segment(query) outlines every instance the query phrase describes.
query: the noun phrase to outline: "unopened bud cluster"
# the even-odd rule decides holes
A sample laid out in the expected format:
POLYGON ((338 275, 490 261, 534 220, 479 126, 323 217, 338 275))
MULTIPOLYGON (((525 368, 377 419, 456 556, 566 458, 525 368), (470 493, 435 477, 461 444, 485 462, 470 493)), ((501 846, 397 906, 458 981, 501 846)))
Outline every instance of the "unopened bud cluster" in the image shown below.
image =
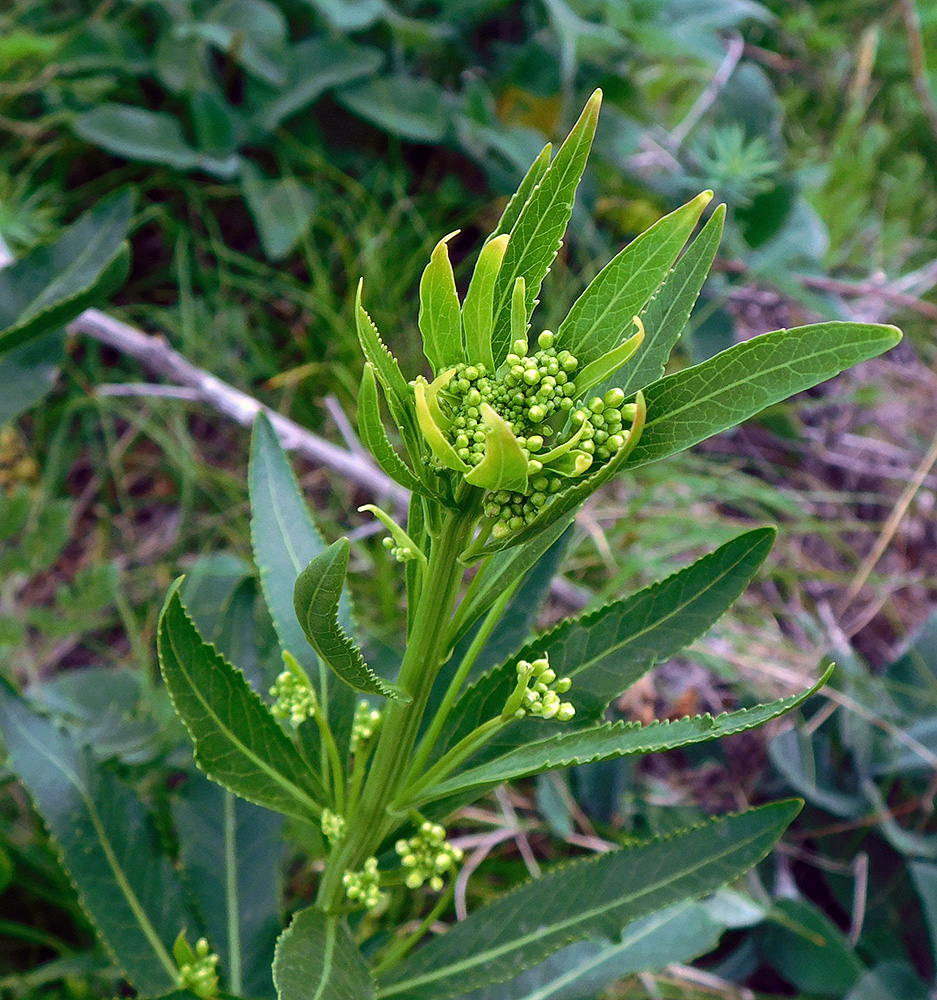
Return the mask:
POLYGON ((289 719, 293 727, 297 727, 314 713, 316 705, 315 693, 305 680, 290 670, 284 670, 277 677, 274 683, 269 689, 269 693, 275 700, 270 712, 278 719, 289 719))
POLYGON ((363 869, 359 872, 346 871, 343 876, 342 881, 345 888, 346 895, 351 902, 362 906, 367 909, 371 909, 378 905, 384 899, 384 895, 380 890, 380 874, 378 870, 378 860, 374 857, 369 857, 364 863, 363 869))
POLYGON ((419 557, 418 553, 411 547, 398 545, 392 537, 384 537, 382 544, 398 562, 403 563, 419 557))
POLYGON ((379 710, 373 708, 368 701, 361 699, 356 706, 352 727, 350 746, 352 753, 356 753, 362 743, 366 743, 374 734, 381 720, 381 714, 379 710))
POLYGON ((322 832, 328 841, 332 846, 343 838, 345 829, 345 819, 340 815, 326 808, 323 810, 320 822, 322 832))
POLYGON ((197 941, 194 951, 195 956, 194 961, 184 963, 179 968, 177 979, 177 984, 180 989, 189 990, 205 1000, 209 1000, 217 995, 219 984, 217 972, 219 956, 211 952, 209 943, 206 939, 202 938, 197 941))
POLYGON ((569 721, 575 714, 575 707, 568 701, 561 701, 560 696, 571 689, 571 680, 567 677, 557 678, 555 671, 549 665, 548 657, 544 656, 533 661, 519 660, 517 666, 518 684, 504 708, 503 717, 523 718, 527 716, 535 716, 546 720, 555 719, 562 722, 569 721))
POLYGON ((445 830, 441 825, 428 822, 422 823, 416 835, 408 839, 397 840, 395 848, 404 867, 410 869, 406 877, 406 885, 412 889, 420 888, 427 880, 434 891, 440 891, 444 885, 443 875, 457 866, 463 860, 463 851, 447 843, 445 830))

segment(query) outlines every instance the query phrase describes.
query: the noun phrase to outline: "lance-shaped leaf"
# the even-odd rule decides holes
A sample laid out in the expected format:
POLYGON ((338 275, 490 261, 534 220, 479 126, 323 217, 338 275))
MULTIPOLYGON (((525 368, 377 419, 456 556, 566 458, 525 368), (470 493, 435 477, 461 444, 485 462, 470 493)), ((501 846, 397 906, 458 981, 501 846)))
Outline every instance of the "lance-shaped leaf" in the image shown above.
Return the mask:
POLYGON ((664 280, 712 197, 712 191, 707 191, 659 221, 635 239, 600 272, 576 301, 561 324, 556 335, 557 346, 567 349, 584 365, 588 365, 614 348, 624 332, 630 328, 634 316, 638 315, 664 280))
POLYGON ((526 285, 526 312, 528 319, 537 301, 540 287, 558 251, 571 215, 576 190, 584 169, 595 131, 601 98, 601 91, 596 91, 589 100, 580 118, 519 213, 510 231, 510 239, 496 285, 492 342, 494 361, 498 365, 508 352, 511 338, 511 300, 517 277, 524 277, 526 285))
POLYGON ((580 372, 576 379, 577 393, 581 396, 585 396, 593 388, 619 369, 631 358, 641 345, 645 337, 645 333, 642 321, 636 315, 633 320, 634 324, 638 326, 638 332, 631 337, 608 352, 590 363, 580 372))
POLYGON ((510 236, 506 233, 492 239, 482 247, 462 306, 462 319, 464 331, 466 358, 470 364, 483 363, 490 373, 495 368, 491 342, 493 326, 493 306, 496 282, 510 236))
POLYGON ((421 481, 399 456, 389 441, 381 417, 379 400, 374 368, 370 362, 365 362, 357 403, 357 420, 359 432, 362 442, 374 458, 378 465, 389 477, 412 492, 426 493, 425 489, 421 481))
POLYGON ((403 960, 379 985, 378 998, 400 997, 409 1000, 446 1000, 494 982, 504 981, 540 961, 563 946, 592 935, 615 939, 629 923, 682 900, 703 896, 743 873, 764 857, 800 809, 800 801, 786 801, 715 820, 673 836, 627 847, 597 858, 567 864, 501 896, 403 960))
POLYGON ((627 440, 621 449, 604 465, 592 471, 582 480, 550 498, 534 519, 523 527, 487 541, 482 545, 469 547, 464 558, 484 556, 518 545, 526 543, 561 519, 575 512, 594 492, 611 479, 626 465, 629 456, 638 443, 642 433, 646 412, 643 394, 638 393, 636 400, 636 412, 627 440))
POLYGON ((122 192, 103 201, 66 229, 55 243, 31 250, 26 256, 0 271, 0 351, 6 351, 67 324, 87 308, 106 298, 123 284, 129 270, 129 248, 124 242, 132 213, 133 199, 129 192, 122 192))
POLYGON ((545 771, 620 757, 655 753, 710 741, 756 728, 796 707, 817 691, 828 681, 833 669, 830 665, 819 681, 812 687, 794 696, 715 717, 708 715, 683 718, 672 722, 656 721, 645 726, 635 722, 605 723, 589 729, 558 733, 546 739, 522 745, 490 761, 468 769, 428 789, 408 804, 416 806, 429 801, 470 792, 475 796, 504 782, 534 775, 545 771))
POLYGON ((527 344, 527 338, 528 322, 526 300, 526 281, 522 275, 516 279, 511 299, 510 329, 512 346, 520 343, 527 344))
POLYGON ((526 493, 528 482, 527 459, 511 427, 489 404, 481 402, 480 411, 486 432, 485 453, 481 462, 465 475, 466 482, 492 491, 509 490, 526 493))
MULTIPOLYGON (((738 598, 768 554, 777 532, 772 528, 758 528, 738 536, 686 568, 630 596, 581 617, 564 621, 549 631, 529 641, 517 654, 472 684, 456 702, 438 752, 444 752, 484 722, 499 715, 517 680, 516 663, 522 659, 530 661, 546 655, 558 677, 570 676, 574 685, 566 697, 574 703, 578 720, 599 721, 610 702, 627 689, 657 663, 665 661, 704 634, 738 598)), ((524 720, 506 729, 497 742, 505 750, 539 736, 545 723, 539 720, 524 720)), ((510 552, 495 557, 503 560, 510 552)))
POLYGON ((376 373, 389 397, 394 397, 399 405, 407 406, 412 398, 412 394, 401 372, 397 361, 383 342, 375 325, 362 305, 363 278, 357 286, 355 305, 356 327, 360 344, 365 357, 374 367, 376 373))
POLYGON ((213 646, 205 643, 180 601, 177 582, 170 591, 158 625, 158 649, 161 670, 174 706, 194 742, 196 762, 210 778, 245 799, 275 811, 308 821, 320 815, 325 794, 320 782, 255 691, 251 689, 243 674, 224 659, 213 646))
POLYGON ((297 913, 278 941, 273 967, 273 977, 279 1000, 371 1000, 374 996, 374 985, 369 968, 343 920, 330 916, 317 907, 310 907, 297 913))
POLYGON ((347 538, 341 538, 328 547, 310 563, 297 579, 294 591, 294 607, 307 639, 326 664, 348 685, 359 691, 409 702, 409 696, 399 688, 384 681, 367 666, 359 649, 341 626, 338 619, 339 601, 345 578, 350 551, 350 544, 347 538))
POLYGON ((515 193, 510 198, 495 229, 489 238, 489 242, 511 232, 522 210, 529 200, 545 174, 549 168, 552 151, 552 143, 547 143, 533 162, 515 193))
POLYGON ((116 964, 140 992, 156 996, 174 987, 176 968, 171 955, 172 943, 181 929, 192 922, 179 876, 166 854, 161 850, 155 828, 137 798, 93 758, 71 735, 35 712, 0 683, 0 728, 12 771, 22 780, 61 852, 62 861, 77 890, 81 904, 116 964))
POLYGON ((452 267, 448 254, 447 242, 460 231, 456 230, 439 241, 432 253, 430 262, 424 270, 420 284, 420 302, 418 323, 423 342, 423 350, 435 375, 465 360, 462 339, 460 306, 452 267))
POLYGON ((630 469, 665 458, 751 417, 772 404, 826 380, 853 365, 883 353, 900 342, 901 333, 896 327, 843 322, 830 322, 765 334, 733 347, 696 366, 663 378, 646 388, 648 413, 643 435, 625 465, 630 469))
POLYGON ((445 467, 465 473, 472 468, 460 458, 453 447, 444 435, 441 428, 434 418, 430 403, 432 398, 427 394, 430 387, 421 376, 417 376, 414 388, 417 418, 421 432, 434 454, 445 467))
POLYGON ((645 328, 645 340, 638 355, 629 367, 603 384, 600 392, 617 385, 628 396, 660 378, 673 348, 685 327, 714 260, 721 239, 726 210, 724 205, 720 205, 649 301, 640 315, 645 328))

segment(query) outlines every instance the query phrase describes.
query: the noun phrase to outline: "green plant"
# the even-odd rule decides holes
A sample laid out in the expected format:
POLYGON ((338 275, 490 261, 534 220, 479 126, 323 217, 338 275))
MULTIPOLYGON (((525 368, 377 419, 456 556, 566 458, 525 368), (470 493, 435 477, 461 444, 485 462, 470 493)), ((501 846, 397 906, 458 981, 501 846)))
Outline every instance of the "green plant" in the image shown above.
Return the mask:
MULTIPOLYGON (((33 794, 87 909, 125 976, 143 994, 183 990, 201 997, 270 995, 263 927, 252 924, 248 879, 276 867, 251 866, 248 828, 284 814, 320 870, 314 904, 297 912, 277 943, 271 973, 279 998, 456 997, 489 987, 508 998, 518 971, 548 983, 558 953, 580 989, 598 990, 629 966, 609 959, 605 981, 583 978, 596 965, 566 948, 587 941, 587 956, 625 949, 622 931, 719 888, 762 859, 800 808, 794 801, 769 804, 551 871, 490 903, 427 944, 423 938, 450 905, 461 854, 442 825, 457 809, 503 783, 562 767, 692 745, 749 729, 784 713, 817 691, 720 715, 642 725, 604 720, 612 701, 651 667, 703 633, 738 596, 770 550, 773 528, 750 529, 664 581, 526 641, 559 544, 582 502, 614 476, 673 454, 897 343, 894 327, 829 323, 766 334, 674 375, 661 375, 715 256, 725 211, 720 206, 680 257, 712 195, 704 193, 666 217, 625 248, 588 286, 558 328, 528 345, 528 329, 543 281, 563 239, 594 134, 601 98, 597 91, 554 158, 548 145, 538 156, 481 252, 461 303, 443 238, 421 280, 419 328, 433 379, 406 380, 357 296, 356 326, 366 363, 358 398, 359 434, 385 472, 412 492, 405 529, 377 506, 366 507, 389 529, 387 545, 403 569, 407 599, 405 647, 400 662, 375 671, 355 641, 345 581, 350 541, 322 543, 270 424, 262 417, 255 427, 250 468, 251 532, 260 585, 285 665, 273 678, 257 653, 256 589, 236 584, 207 616, 187 614, 183 584, 169 590, 158 630, 160 665, 170 698, 195 745, 196 763, 217 786, 192 781, 197 815, 170 815, 150 786, 163 837, 155 839, 146 807, 125 784, 129 772, 95 760, 80 726, 62 731, 12 692, 0 689, 0 723, 12 767, 33 794), (381 417, 381 392, 406 456, 393 446, 381 417), (201 889, 195 906, 186 882, 201 889)), ((268 915, 277 890, 268 878, 259 894, 268 915)), ((653 961, 671 961, 664 946, 653 961)))

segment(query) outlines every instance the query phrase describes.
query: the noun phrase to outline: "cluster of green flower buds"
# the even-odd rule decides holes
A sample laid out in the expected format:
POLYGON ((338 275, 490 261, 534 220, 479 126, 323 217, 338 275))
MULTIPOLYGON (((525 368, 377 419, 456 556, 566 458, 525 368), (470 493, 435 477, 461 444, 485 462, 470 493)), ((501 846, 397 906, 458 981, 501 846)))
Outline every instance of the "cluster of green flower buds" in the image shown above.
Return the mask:
POLYGON ((398 562, 402 563, 419 558, 418 554, 415 549, 408 545, 400 545, 391 537, 384 537, 382 544, 398 562))
POLYGON ((417 889, 427 881, 435 892, 441 890, 444 884, 443 875, 457 866, 463 860, 463 851, 447 843, 445 829, 440 825, 426 821, 421 824, 417 833, 409 839, 401 839, 396 842, 395 849, 401 859, 402 866, 409 869, 406 879, 406 885, 412 889, 417 889))
POLYGON ((361 745, 369 740, 374 735, 381 720, 381 712, 371 706, 369 702, 363 699, 356 705, 351 734, 350 747, 352 753, 356 753, 361 745))
POLYGON ((209 1000, 217 996, 219 985, 217 970, 219 956, 211 951, 209 943, 204 937, 196 942, 194 951, 187 945, 185 949, 188 953, 188 960, 180 963, 176 982, 179 989, 188 990, 205 1000, 209 1000))
POLYGON ((344 818, 340 815, 326 808, 322 812, 320 823, 322 832, 331 846, 343 839, 346 824, 344 818))
POLYGON ((291 668, 291 664, 287 661, 287 669, 281 672, 268 692, 275 700, 270 712, 278 719, 288 719, 293 727, 297 727, 314 714, 316 706, 316 696, 308 680, 299 672, 291 668))
POLYGON ((380 874, 378 870, 378 860, 374 857, 370 857, 365 861, 363 869, 359 872, 345 871, 342 880, 348 898, 351 902, 362 906, 366 909, 372 909, 382 902, 386 895, 380 891, 380 874))
POLYGON ((533 661, 519 660, 516 667, 518 678, 517 685, 508 699, 502 712, 502 720, 535 716, 546 720, 555 719, 562 722, 569 721, 575 714, 574 706, 569 702, 561 701, 560 696, 571 689, 571 680, 567 677, 557 678, 555 671, 550 667, 548 657, 544 656, 533 661))

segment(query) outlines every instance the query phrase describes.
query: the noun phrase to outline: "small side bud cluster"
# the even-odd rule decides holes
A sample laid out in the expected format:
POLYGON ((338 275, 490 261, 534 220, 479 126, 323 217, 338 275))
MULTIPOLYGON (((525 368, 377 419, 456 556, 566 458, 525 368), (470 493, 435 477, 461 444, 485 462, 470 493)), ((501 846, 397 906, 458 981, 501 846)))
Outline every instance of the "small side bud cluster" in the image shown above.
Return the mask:
POLYGON ((463 859, 463 851, 447 843, 445 830, 441 825, 428 822, 422 823, 417 834, 410 838, 398 840, 395 847, 404 867, 410 869, 406 877, 406 885, 413 890, 423 885, 427 880, 434 891, 440 891, 444 885, 443 875, 457 866, 463 859))
POLYGON ((362 906, 366 909, 372 909, 382 902, 385 896, 380 890, 380 874, 378 870, 378 860, 374 857, 370 857, 365 861, 363 869, 359 872, 345 871, 342 880, 348 898, 351 902, 362 906))
POLYGON ((316 705, 316 696, 308 682, 288 668, 280 673, 269 690, 270 696, 276 699, 270 711, 276 718, 289 720, 294 729, 313 715, 316 705))
POLYGON ((373 708, 367 700, 362 699, 357 704, 353 721, 350 744, 351 752, 356 753, 361 745, 371 739, 378 727, 381 720, 381 712, 373 708))
POLYGON ((180 965, 177 980, 178 989, 189 990, 205 1000, 210 1000, 217 996, 219 985, 217 970, 219 956, 211 952, 209 943, 204 937, 196 942, 193 956, 187 961, 180 965))
POLYGON ((561 701, 560 696, 571 689, 571 680, 567 677, 558 678, 549 664, 547 656, 532 661, 520 660, 517 664, 518 683, 505 705, 502 715, 503 720, 533 716, 548 720, 553 719, 563 722, 569 721, 575 714, 575 707, 569 702, 561 701))
POLYGON ((419 555, 414 549, 409 546, 398 545, 393 538, 388 536, 384 538, 382 544, 387 549, 397 562, 404 563, 414 559, 418 559, 419 555))
POLYGON ((336 844, 343 838, 346 824, 344 818, 340 815, 326 808, 323 810, 320 823, 322 832, 331 846, 336 844))

